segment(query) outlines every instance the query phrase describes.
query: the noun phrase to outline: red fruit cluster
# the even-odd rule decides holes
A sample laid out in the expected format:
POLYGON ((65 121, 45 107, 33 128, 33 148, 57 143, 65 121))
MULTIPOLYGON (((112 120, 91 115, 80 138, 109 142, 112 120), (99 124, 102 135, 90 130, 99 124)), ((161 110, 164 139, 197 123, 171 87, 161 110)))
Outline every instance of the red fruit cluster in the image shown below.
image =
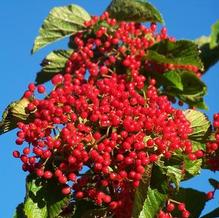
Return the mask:
POLYGON ((59 183, 63 184, 63 194, 69 194, 72 190, 76 198, 92 199, 97 205, 106 204, 115 211, 117 217, 128 217, 131 212, 134 190, 138 187, 146 166, 162 158, 170 158, 173 153, 177 151, 187 154, 192 160, 192 145, 188 138, 192 130, 182 111, 174 109, 166 96, 160 96, 154 79, 147 80, 142 73, 147 63, 142 59, 149 47, 159 40, 168 39, 165 28, 159 34, 155 34, 156 27, 153 23, 149 29, 139 24, 122 22, 118 23, 106 13, 99 18, 95 17, 85 24, 90 27, 90 32, 80 33, 75 36, 74 41, 75 52, 73 52, 66 64, 66 72, 64 76, 57 74, 51 81, 54 87, 50 94, 46 95, 45 99, 38 99, 35 95, 35 91, 41 94, 45 93, 45 88, 42 84, 36 87, 31 83, 23 96, 31 101, 27 107, 32 120, 29 124, 19 123, 16 143, 21 146, 24 142, 28 144, 21 155, 18 150, 13 153, 14 157, 20 158, 23 163, 23 169, 35 173, 40 177, 47 179, 55 178, 59 183))
POLYGON ((180 202, 177 203, 169 202, 166 207, 165 211, 161 210, 157 216, 157 218, 170 218, 174 217, 171 213, 178 210, 181 214, 180 218, 186 218, 190 217, 190 213, 186 208, 184 203, 180 203, 180 202))
POLYGON ((215 171, 219 170, 219 157, 218 153, 219 145, 219 113, 215 113, 217 114, 214 114, 213 126, 215 130, 215 141, 207 143, 206 147, 208 152, 210 155, 207 161, 207 163, 210 167, 211 170, 215 171))

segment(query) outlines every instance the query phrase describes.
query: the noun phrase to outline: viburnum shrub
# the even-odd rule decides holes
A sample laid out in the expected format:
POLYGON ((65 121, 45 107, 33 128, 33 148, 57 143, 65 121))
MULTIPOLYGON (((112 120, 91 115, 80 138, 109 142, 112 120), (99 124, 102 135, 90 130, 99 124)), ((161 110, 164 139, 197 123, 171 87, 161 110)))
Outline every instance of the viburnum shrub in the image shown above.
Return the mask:
POLYGON ((219 114, 215 114, 212 128, 206 116, 196 109, 207 109, 203 97, 206 93, 206 86, 201 80, 201 76, 209 67, 200 53, 203 44, 185 40, 177 40, 167 34, 167 27, 159 28, 156 23, 164 21, 158 11, 151 5, 142 1, 134 1, 114 0, 101 16, 91 16, 83 9, 76 5, 54 8, 46 19, 34 44, 33 52, 50 43, 69 35, 69 50, 56 50, 49 54, 42 63, 42 71, 37 74, 36 82, 29 84, 22 98, 8 107, 3 115, 1 126, 1 134, 18 127, 16 142, 17 148, 12 155, 22 161, 22 170, 30 172, 27 178, 27 194, 24 201, 16 210, 15 217, 89 217, 144 218, 199 217, 206 201, 211 200, 219 186, 219 182, 213 178, 209 180, 215 190, 205 193, 196 190, 181 188, 180 182, 195 176, 204 168, 216 171, 219 167, 218 147, 219 143, 219 114), (189 106, 186 111, 181 107, 184 103, 189 106), (150 25, 142 25, 146 21, 151 21, 150 25), (187 199, 196 199, 191 204, 187 199), (51 85, 44 85, 48 80, 51 85), (177 100, 179 106, 173 105, 177 100))

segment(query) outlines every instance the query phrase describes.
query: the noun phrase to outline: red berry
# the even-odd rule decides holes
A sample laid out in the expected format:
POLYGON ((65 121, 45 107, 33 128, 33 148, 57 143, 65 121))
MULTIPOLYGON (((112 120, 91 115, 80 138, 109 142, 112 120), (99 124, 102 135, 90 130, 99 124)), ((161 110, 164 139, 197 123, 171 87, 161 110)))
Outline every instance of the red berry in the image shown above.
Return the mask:
POLYGON ((20 152, 18 151, 13 151, 13 157, 18 158, 20 157, 20 152))
POLYGON ((168 212, 172 212, 175 208, 175 205, 173 203, 169 203, 167 206, 167 208, 166 208, 168 212))
POLYGON ((43 85, 38 85, 37 87, 37 91, 40 93, 44 93, 45 91, 45 86, 43 85))
POLYGON ((206 199, 209 200, 210 200, 214 198, 214 191, 211 191, 206 194, 206 199))
POLYGON ((67 195, 71 193, 71 188, 69 186, 65 186, 67 187, 62 188, 62 193, 65 195, 67 195))
POLYGON ((43 176, 44 176, 45 179, 51 179, 53 175, 51 171, 45 171, 43 176))

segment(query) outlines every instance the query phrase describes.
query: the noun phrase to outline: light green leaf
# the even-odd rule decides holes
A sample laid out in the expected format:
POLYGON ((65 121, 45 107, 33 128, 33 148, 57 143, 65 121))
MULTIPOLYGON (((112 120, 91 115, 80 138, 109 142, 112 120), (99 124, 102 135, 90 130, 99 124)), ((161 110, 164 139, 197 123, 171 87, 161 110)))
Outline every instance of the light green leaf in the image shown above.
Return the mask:
POLYGON ((191 65, 196 66, 201 70, 203 70, 203 65, 199 56, 198 46, 193 42, 191 41, 185 40, 181 40, 174 42, 172 42, 168 40, 163 40, 158 43, 157 43, 148 50, 148 53, 145 58, 148 60, 154 61, 154 62, 162 64, 166 63, 170 64, 185 65, 191 65))
POLYGON ((107 9, 110 15, 110 17, 115 18, 119 21, 127 21, 144 22, 148 21, 153 22, 157 22, 164 23, 163 19, 161 15, 157 9, 146 1, 140 0, 113 0, 112 2, 107 9))
POLYGON ((211 26, 211 30, 210 41, 210 48, 212 49, 218 46, 219 44, 219 20, 211 26))
POLYGON ((204 150, 205 152, 206 148, 206 144, 203 142, 202 142, 191 140, 192 144, 193 152, 197 151, 198 150, 204 150))
MULTIPOLYGON (((160 193, 157 189, 153 189, 149 188, 147 194, 147 198, 146 198, 144 203, 143 208, 138 218, 152 218, 156 217, 156 213, 157 214, 167 198, 167 195, 160 193)), ((136 218, 138 217, 133 217, 136 218)))
MULTIPOLYGON (((191 213, 190 217, 195 217, 193 218, 199 217, 205 205, 206 200, 206 196, 204 192, 200 192, 200 191, 188 188, 180 188, 179 192, 176 192, 174 198, 174 200, 185 203, 186 207, 187 210, 191 213)), ((180 212, 177 210, 175 210, 175 214, 172 215, 175 217, 181 217, 181 212, 180 212)))
POLYGON ((5 110, 2 116, 2 119, 0 123, 0 135, 9 131, 17 127, 17 123, 22 121, 23 122, 27 121, 29 117, 29 114, 27 114, 25 109, 29 103, 29 100, 25 98, 22 98, 22 99, 11 103, 5 110))
POLYGON ((186 118, 190 123, 193 131, 189 136, 190 139, 194 141, 203 141, 208 135, 209 134, 210 122, 205 114, 199 111, 189 109, 185 111, 184 110, 184 114, 186 118))
POLYGON ((47 54, 46 58, 41 62, 42 70, 37 74, 36 81, 39 84, 46 82, 52 78, 55 74, 60 73, 64 73, 64 71, 66 63, 73 51, 74 50, 54 50, 56 51, 52 51, 48 56, 47 54))
POLYGON ((200 173, 202 164, 202 159, 195 160, 193 161, 187 159, 186 158, 184 162, 185 164, 185 168, 187 172, 188 173, 193 176, 194 176, 200 173))
POLYGON ((176 165, 168 166, 164 165, 164 162, 159 161, 158 166, 160 170, 161 173, 165 176, 166 176, 168 182, 170 182, 174 183, 177 189, 179 189, 179 186, 182 179, 183 179, 182 170, 178 168, 177 167, 176 165))
POLYGON ((25 215, 29 218, 47 218, 48 216, 46 205, 46 203, 42 197, 42 200, 40 195, 39 197, 40 190, 43 188, 38 184, 37 186, 36 181, 32 176, 28 176, 26 182, 26 195, 24 203, 24 211, 25 215))
POLYGON ((84 22, 91 19, 90 15, 82 8, 80 6, 74 5, 70 5, 68 6, 60 7, 56 7, 50 11, 50 12, 47 18, 45 19, 43 24, 39 31, 39 35, 35 40, 34 45, 32 51, 32 53, 34 53, 41 48, 53 42, 63 38, 84 29, 84 22))
POLYGON ((61 192, 61 186, 58 185, 56 181, 52 180, 42 183, 42 180, 32 175, 27 176, 26 185, 26 195, 24 203, 24 211, 25 215, 29 218, 56 218, 61 212, 63 207, 69 204, 69 197, 64 196, 61 192))
POLYGON ((179 169, 175 167, 171 166, 167 166, 166 169, 167 170, 166 173, 167 177, 175 184, 177 189, 179 189, 179 186, 182 179, 182 171, 179 169))
POLYGON ((148 188, 150 184, 151 175, 152 169, 152 165, 148 165, 145 169, 145 173, 143 175, 142 179, 138 188, 136 189, 134 199, 132 214, 133 217, 138 217, 143 208, 144 203, 147 196, 148 188))

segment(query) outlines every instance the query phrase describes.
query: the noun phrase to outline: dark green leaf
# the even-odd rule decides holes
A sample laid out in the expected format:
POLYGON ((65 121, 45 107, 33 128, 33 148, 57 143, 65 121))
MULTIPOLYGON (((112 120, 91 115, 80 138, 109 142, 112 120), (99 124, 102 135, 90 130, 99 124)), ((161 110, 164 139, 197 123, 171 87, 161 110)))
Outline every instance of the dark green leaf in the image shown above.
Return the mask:
POLYGON ((62 210, 62 208, 69 204, 70 197, 68 196, 64 196, 61 192, 62 187, 57 184, 57 181, 53 180, 49 181, 48 182, 44 187, 43 186, 42 193, 45 199, 45 201, 47 205, 48 217, 50 218, 54 218, 58 216, 62 210))
POLYGON ((78 200, 75 204, 76 209, 72 218, 81 218, 85 215, 84 214, 86 215, 88 210, 89 211, 90 211, 98 209, 98 207, 96 205, 95 206, 93 202, 85 200, 78 200))
POLYGON ((210 178, 209 181, 209 182, 213 187, 215 189, 219 189, 219 181, 218 181, 214 179, 210 178))
POLYGON ((23 207, 24 209, 24 204, 22 203, 20 204, 16 207, 16 210, 13 216, 13 218, 28 218, 24 213, 23 207))
POLYGON ((184 162, 185 164, 185 169, 188 174, 192 176, 194 176, 200 173, 202 164, 202 159, 195 160, 193 161, 187 159, 186 158, 184 162))
POLYGON ((143 175, 142 179, 138 188, 136 189, 135 194, 133 206, 132 215, 134 217, 138 217, 141 211, 142 211, 143 205, 147 196, 148 186, 149 188, 150 183, 152 167, 152 165, 148 165, 145 169, 145 173, 143 175))
POLYGON ((157 43, 149 49, 147 56, 146 54, 146 59, 149 60, 153 61, 157 63, 164 64, 164 63, 182 65, 191 65, 196 66, 200 69, 203 70, 203 65, 199 56, 198 46, 193 42, 192 41, 182 40, 174 42, 172 42, 168 40, 163 40, 158 43, 157 43))
POLYGON ((169 71, 163 74, 162 75, 166 86, 172 87, 180 90, 183 90, 183 85, 182 80, 180 74, 176 71, 169 71))
POLYGON ((185 111, 184 110, 184 114, 186 118, 190 123, 193 131, 189 136, 190 139, 194 141, 202 141, 206 136, 209 132, 210 124, 210 122, 205 114, 199 111, 189 109, 185 111))
POLYGON ((53 42, 63 38, 84 29, 84 22, 91 19, 90 15, 82 8, 80 6, 74 5, 71 5, 62 7, 57 7, 53 8, 46 19, 45 19, 43 24, 39 31, 39 35, 35 40, 34 45, 32 51, 32 53, 34 53, 41 48, 53 42))
POLYGON ((86 212, 84 211, 82 212, 84 212, 82 216, 79 218, 95 218, 93 217, 98 218, 108 218, 113 217, 109 215, 109 211, 108 208, 98 208, 100 209, 95 209, 87 210, 86 208, 86 212))
POLYGON ((156 164, 156 166, 154 163, 152 170, 152 174, 150 183, 150 187, 153 189, 157 189, 160 192, 164 194, 168 194, 169 184, 168 178, 167 177, 165 173, 162 168, 164 165, 164 163, 160 164, 156 164))
POLYGON ((164 89, 164 94, 175 97, 179 98, 179 100, 188 104, 195 107, 202 109, 207 109, 207 107, 204 102, 203 97, 206 93, 207 92, 207 88, 206 86, 193 72, 184 70, 174 70, 176 71, 172 71, 180 77, 180 81, 178 78, 178 88, 175 83, 175 86, 168 81, 162 76, 164 75, 159 75, 159 77, 155 75, 155 79, 156 77, 158 78, 158 82, 160 82, 164 89), (181 82, 182 88, 183 89, 179 89, 180 85, 181 82))
MULTIPOLYGON (((146 198, 144 203, 143 208, 138 218, 153 218, 157 216, 155 215, 159 212, 160 208, 161 207, 162 207, 167 198, 167 195, 161 193, 156 189, 151 189, 149 186, 147 194, 147 198, 146 198)), ((138 217, 133 217, 136 218, 138 217)))
POLYGON ((194 41, 198 45, 201 52, 200 55, 202 62, 203 62, 205 71, 203 73, 207 71, 210 67, 217 63, 219 59, 219 20, 214 24, 213 24, 211 28, 211 32, 210 36, 202 36, 194 41))
MULTIPOLYGON (((183 85, 183 90, 182 94, 187 95, 198 95, 198 97, 201 93, 201 96, 205 95, 207 90, 207 88, 205 84, 192 72, 188 71, 178 71, 180 75, 183 85)), ((179 93, 181 93, 180 91, 179 93)))
POLYGON ((219 19, 216 23, 211 26, 211 30, 210 41, 210 48, 212 49, 218 46, 219 44, 219 19))
MULTIPOLYGON (((193 218, 199 217, 205 205, 206 200, 206 196, 204 192, 200 192, 200 191, 188 188, 180 188, 179 192, 177 192, 175 193, 174 200, 176 200, 180 202, 184 202, 186 206, 186 209, 191 213, 191 217, 195 217, 193 218)), ((177 217, 181 217, 181 212, 180 214, 177 210, 178 214, 173 214, 176 215, 177 217)))
POLYGON ((61 190, 61 186, 58 185, 56 181, 51 180, 43 183, 42 182, 40 178, 35 178, 35 176, 31 175, 30 174, 27 178, 26 185, 26 195, 24 205, 24 211, 27 217, 30 218, 45 218, 54 218, 58 216, 61 212, 63 207, 65 207, 69 202, 69 198, 65 196, 62 195, 61 190))
POLYGON ((42 68, 42 70, 37 74, 36 81, 38 84, 46 82, 52 78, 55 74, 60 73, 64 73, 65 66, 67 61, 71 54, 72 54, 73 50, 56 50, 47 55, 46 57, 41 64, 42 68))
POLYGON ((144 22, 148 21, 153 22, 158 22, 162 23, 164 22, 162 17, 158 10, 152 6, 152 5, 145 1, 141 0, 113 0, 112 2, 107 9, 107 10, 112 18, 116 18, 119 21, 127 21, 144 22))
POLYGON ((218 218, 219 216, 219 208, 217 208, 207 214, 201 217, 202 218, 218 218))
POLYGON ((0 123, 0 134, 2 134, 11 130, 17 127, 17 123, 22 121, 23 122, 27 121, 28 117, 29 119, 29 114, 27 114, 25 109, 29 103, 29 100, 25 98, 21 98, 23 99, 13 102, 7 107, 2 116, 2 119, 0 123))

